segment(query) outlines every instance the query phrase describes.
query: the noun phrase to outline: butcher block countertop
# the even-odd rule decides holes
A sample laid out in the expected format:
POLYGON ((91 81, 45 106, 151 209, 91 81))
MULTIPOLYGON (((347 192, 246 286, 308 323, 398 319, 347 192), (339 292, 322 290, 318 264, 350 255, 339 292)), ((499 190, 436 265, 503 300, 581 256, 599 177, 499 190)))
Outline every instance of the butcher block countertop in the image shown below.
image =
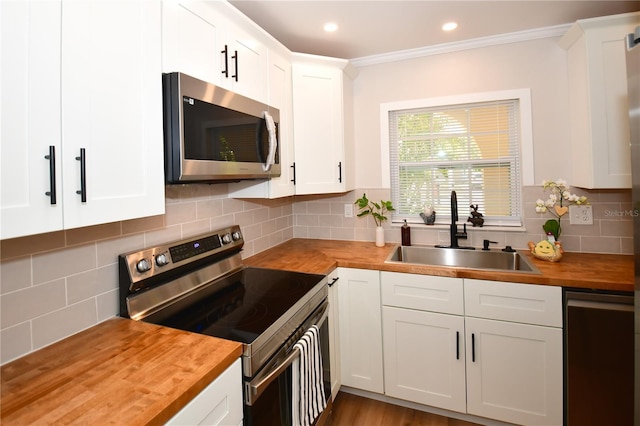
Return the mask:
POLYGON ((244 260, 246 265, 259 267, 290 270, 313 273, 327 274, 337 267, 355 268, 443 276, 559 286, 568 287, 631 292, 634 286, 634 270, 633 255, 594 254, 586 253, 565 253, 561 261, 555 263, 536 259, 528 251, 520 251, 537 266, 541 274, 479 270, 463 268, 422 265, 392 264, 384 262, 398 244, 387 244, 379 249, 373 242, 363 242, 305 239, 293 239, 244 260))
POLYGON ((121 318, 114 318, 3 366, 1 370, 1 425, 53 424, 74 424, 97 425, 119 424, 138 425, 157 425, 165 423, 236 360, 241 356, 242 347, 239 343, 121 318))

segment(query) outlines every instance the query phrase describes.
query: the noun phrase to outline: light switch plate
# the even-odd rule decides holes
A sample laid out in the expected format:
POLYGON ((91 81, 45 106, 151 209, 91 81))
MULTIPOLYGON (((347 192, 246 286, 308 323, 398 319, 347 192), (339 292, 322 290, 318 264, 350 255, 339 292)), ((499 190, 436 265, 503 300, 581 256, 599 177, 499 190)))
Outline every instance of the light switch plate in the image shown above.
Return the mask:
POLYGON ((351 204, 344 204, 344 217, 351 218, 349 217, 353 217, 353 205, 351 204))
POLYGON ((593 220, 592 205, 571 205, 569 208, 570 224, 585 225, 593 225, 593 220))

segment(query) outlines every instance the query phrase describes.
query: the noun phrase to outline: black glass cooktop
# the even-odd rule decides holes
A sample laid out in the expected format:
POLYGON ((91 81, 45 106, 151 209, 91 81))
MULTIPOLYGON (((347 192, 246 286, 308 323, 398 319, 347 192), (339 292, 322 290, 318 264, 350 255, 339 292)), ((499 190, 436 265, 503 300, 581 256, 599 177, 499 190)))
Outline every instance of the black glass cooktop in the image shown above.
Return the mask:
POLYGON ((230 278, 230 284, 220 291, 185 308, 169 317, 155 323, 179 329, 250 344, 324 278, 323 276, 296 272, 254 268, 245 268, 230 278))

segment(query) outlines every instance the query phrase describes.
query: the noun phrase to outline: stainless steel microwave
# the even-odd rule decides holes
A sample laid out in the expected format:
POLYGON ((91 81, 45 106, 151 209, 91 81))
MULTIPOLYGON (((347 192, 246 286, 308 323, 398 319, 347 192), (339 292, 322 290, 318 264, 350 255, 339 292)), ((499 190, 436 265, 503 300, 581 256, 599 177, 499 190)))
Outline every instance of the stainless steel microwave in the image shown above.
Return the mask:
POLYGON ((280 175, 280 166, 278 136, 279 111, 274 108, 201 80, 177 72, 163 74, 163 103, 165 154, 165 174, 168 183, 236 181, 244 179, 265 179, 280 175))

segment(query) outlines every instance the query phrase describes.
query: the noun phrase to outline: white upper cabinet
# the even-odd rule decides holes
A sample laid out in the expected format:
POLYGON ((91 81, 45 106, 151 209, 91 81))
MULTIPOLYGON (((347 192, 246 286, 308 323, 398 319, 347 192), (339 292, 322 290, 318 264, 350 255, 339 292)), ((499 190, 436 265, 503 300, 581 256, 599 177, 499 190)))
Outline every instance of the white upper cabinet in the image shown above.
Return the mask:
POLYGON ((581 20, 577 21, 560 41, 560 45, 567 50, 569 90, 571 139, 573 172, 571 183, 576 186, 587 188, 631 188, 630 138, 629 133, 625 48, 625 36, 640 24, 640 12, 581 20))
POLYGON ((229 184, 229 193, 231 197, 242 198, 261 198, 272 199, 295 195, 293 162, 294 162, 292 100, 291 63, 291 54, 286 48, 280 49, 270 49, 268 56, 269 67, 268 78, 268 104, 278 109, 280 113, 280 119, 278 127, 279 160, 281 167, 281 175, 267 180, 250 181, 244 181, 229 184))
POLYGON ((159 1, 130 2, 86 2, 71 1, 63 2, 62 17, 62 167, 64 190, 64 228, 85 226, 164 213, 164 185, 161 68, 161 7, 159 1), (77 191, 85 191, 86 201, 82 201, 77 191), (85 149, 84 165, 77 159, 85 149))
POLYGON ((135 2, 2 2, 2 239, 92 225, 164 213, 164 190, 161 101, 161 6, 159 1, 135 2), (55 162, 44 158, 50 147, 55 151, 55 162), (56 205, 46 194, 54 187, 56 195, 56 205), (12 97, 20 108, 7 104, 12 97))
POLYGON ((226 2, 185 1, 163 2, 163 24, 162 28, 163 54, 162 66, 163 72, 181 72, 210 83, 215 84, 261 102, 267 102, 268 37, 251 21, 226 2))
POLYGON ((167 1, 162 3, 163 22, 162 27, 162 71, 167 73, 174 72, 182 72, 195 78, 215 84, 221 84, 223 65, 223 59, 220 50, 225 44, 221 41, 224 31, 222 27, 224 21, 220 15, 202 2, 174 1, 167 1))
POLYGON ((56 193, 55 199, 45 194, 60 185, 61 178, 58 158, 61 154, 60 69, 60 31, 61 2, 1 1, 0 5, 1 53, 0 161, 1 165, 0 188, 0 237, 4 239, 62 229, 62 193, 56 193), (51 149, 54 158, 46 159, 51 149))
POLYGON ((340 193, 354 189, 354 161, 352 79, 355 75, 347 60, 300 54, 293 54, 293 91, 294 137, 296 194, 340 193))

